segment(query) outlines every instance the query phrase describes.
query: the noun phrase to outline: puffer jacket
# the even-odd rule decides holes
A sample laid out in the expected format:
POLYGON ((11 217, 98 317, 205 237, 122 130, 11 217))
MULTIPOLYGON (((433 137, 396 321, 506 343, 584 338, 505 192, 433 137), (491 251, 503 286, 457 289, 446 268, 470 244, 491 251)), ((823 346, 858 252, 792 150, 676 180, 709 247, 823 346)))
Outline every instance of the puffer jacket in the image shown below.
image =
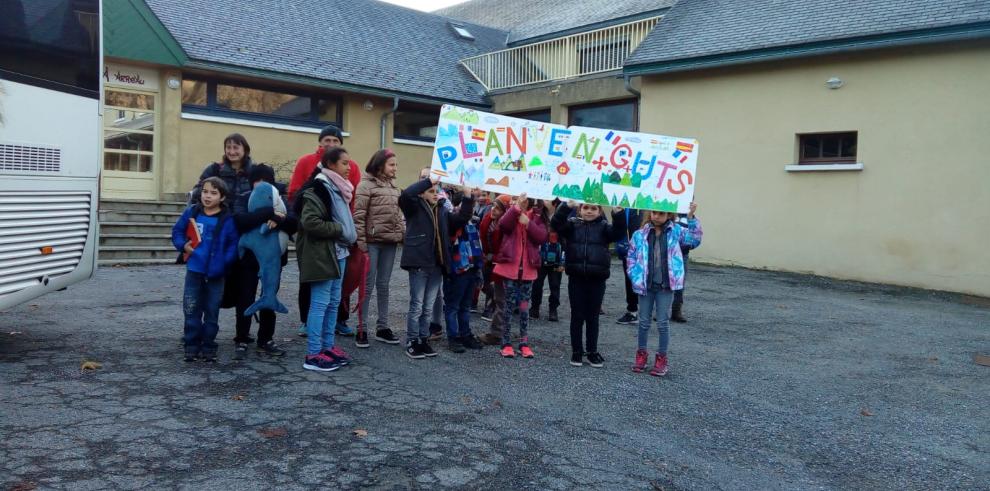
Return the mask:
POLYGON ((250 157, 245 157, 240 170, 235 170, 228 164, 224 162, 220 163, 215 162, 207 165, 201 174, 197 183, 190 196, 190 204, 198 204, 200 200, 200 190, 204 179, 211 177, 218 177, 223 180, 227 188, 227 195, 225 202, 230 208, 234 215, 247 213, 249 197, 253 188, 248 178, 251 168, 254 164, 250 157))
POLYGON ((523 252, 519 250, 520 234, 524 233, 524 245, 530 266, 538 269, 541 265, 539 247, 548 239, 548 230, 539 213, 528 213, 530 223, 525 227, 519 227, 519 218, 522 212, 517 205, 509 207, 499 221, 498 228, 502 235, 501 245, 493 260, 496 263, 513 263, 518 264, 523 252))
POLYGON ((474 201, 467 197, 462 200, 460 209, 455 213, 451 213, 445 205, 444 200, 439 201, 433 211, 427 202, 419 196, 433 185, 427 177, 411 185, 400 193, 399 206, 406 218, 406 231, 400 263, 402 269, 409 270, 439 265, 437 246, 441 247, 439 253, 442 257, 442 266, 447 267, 452 263, 449 247, 445 245, 450 243, 450 231, 459 229, 470 221, 474 201), (434 222, 434 213, 437 213, 436 222, 434 222))
MULTIPOLYGON (((684 274, 684 260, 681 247, 696 248, 701 242, 703 232, 700 222, 697 218, 689 218, 687 228, 673 221, 669 221, 663 226, 667 227, 666 240, 669 282, 671 290, 683 290, 684 274)), ((645 295, 648 289, 649 281, 649 234, 654 232, 654 226, 649 222, 635 232, 630 240, 630 246, 627 259, 626 270, 634 292, 638 295, 645 295)))
POLYGON ((569 217, 571 210, 566 204, 561 202, 551 220, 551 228, 556 230, 565 243, 565 272, 569 275, 574 275, 603 280, 610 276, 610 262, 611 256, 608 248, 608 244, 625 238, 625 213, 621 211, 613 213, 613 220, 610 225, 603 215, 592 221, 586 221, 576 217, 569 217))
POLYGON ((383 243, 392 244, 402 242, 404 237, 405 227, 405 218, 399 207, 399 198, 401 191, 394 185, 394 179, 383 179, 377 176, 365 175, 361 183, 357 185, 353 217, 358 236, 357 243, 361 250, 367 250, 367 243, 383 243))

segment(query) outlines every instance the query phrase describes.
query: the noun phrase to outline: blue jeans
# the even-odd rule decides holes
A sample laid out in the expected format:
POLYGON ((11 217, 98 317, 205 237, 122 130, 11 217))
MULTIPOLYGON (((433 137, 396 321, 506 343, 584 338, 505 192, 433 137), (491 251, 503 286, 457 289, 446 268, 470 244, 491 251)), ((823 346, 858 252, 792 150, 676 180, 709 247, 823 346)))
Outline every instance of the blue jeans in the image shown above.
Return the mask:
POLYGON ((442 285, 443 277, 440 267, 434 266, 427 268, 415 268, 409 270, 410 302, 407 318, 407 342, 429 336, 429 327, 433 314, 434 306, 442 285))
POLYGON ((654 312, 658 322, 659 337, 658 354, 666 355, 669 343, 669 322, 674 292, 668 289, 649 289, 646 295, 639 296, 639 314, 638 347, 645 350, 647 348, 648 336, 654 312))
POLYGON ((220 305, 224 289, 224 277, 210 279, 204 274, 198 273, 187 270, 184 287, 183 300, 184 324, 184 341, 186 353, 194 353, 215 354, 217 350, 217 344, 215 340, 219 329, 218 320, 220 305))
POLYGON ((326 349, 332 349, 334 345, 334 337, 338 311, 341 300, 341 296, 346 259, 340 259, 337 263, 342 276, 336 279, 316 282, 310 284, 311 292, 310 308, 308 313, 306 326, 307 332, 307 355, 315 355, 326 349))
POLYGON ((443 292, 444 304, 443 308, 447 327, 447 335, 449 339, 468 336, 472 334, 470 328, 470 310, 473 298, 474 289, 477 282, 477 271, 472 269, 462 273, 448 276, 444 279, 443 292))

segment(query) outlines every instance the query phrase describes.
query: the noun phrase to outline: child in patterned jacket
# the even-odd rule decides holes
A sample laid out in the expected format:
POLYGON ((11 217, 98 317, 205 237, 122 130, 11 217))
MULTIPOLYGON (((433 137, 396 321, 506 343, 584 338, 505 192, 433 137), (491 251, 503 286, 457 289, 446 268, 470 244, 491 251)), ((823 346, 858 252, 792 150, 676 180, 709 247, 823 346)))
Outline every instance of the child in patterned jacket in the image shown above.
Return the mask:
POLYGON ((669 342, 669 323, 674 292, 683 288, 684 260, 680 246, 695 248, 700 244, 703 233, 699 220, 695 216, 696 204, 691 202, 686 227, 676 222, 677 214, 668 212, 648 211, 648 222, 634 233, 630 241, 626 267, 634 291, 639 297, 639 309, 638 348, 632 370, 638 373, 644 371, 648 359, 647 342, 654 312, 658 321, 659 343, 653 367, 649 373, 654 376, 665 376, 668 371, 667 351, 669 342))

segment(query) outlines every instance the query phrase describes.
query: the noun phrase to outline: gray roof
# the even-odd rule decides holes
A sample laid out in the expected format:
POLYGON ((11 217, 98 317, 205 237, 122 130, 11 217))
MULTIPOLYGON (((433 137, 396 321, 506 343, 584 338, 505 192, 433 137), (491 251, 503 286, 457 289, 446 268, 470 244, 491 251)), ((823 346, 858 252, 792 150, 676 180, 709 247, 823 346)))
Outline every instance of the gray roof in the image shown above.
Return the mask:
POLYGON ((508 44, 515 44, 552 34, 565 32, 582 27, 596 25, 607 25, 611 21, 635 18, 644 14, 663 10, 672 6, 676 0, 472 0, 433 12, 455 19, 509 31, 508 44))
POLYGON ((681 0, 665 17, 647 38, 625 62, 627 68, 647 64, 682 63, 692 59, 768 49, 836 42, 874 36, 950 27, 990 21, 990 1, 983 0, 681 0))
POLYGON ((144 0, 192 60, 230 65, 414 95, 433 100, 441 99, 479 105, 486 104, 480 85, 457 63, 460 59, 504 48, 505 32, 488 27, 468 25, 475 40, 465 40, 456 35, 444 17, 373 0, 186 0, 144 0))

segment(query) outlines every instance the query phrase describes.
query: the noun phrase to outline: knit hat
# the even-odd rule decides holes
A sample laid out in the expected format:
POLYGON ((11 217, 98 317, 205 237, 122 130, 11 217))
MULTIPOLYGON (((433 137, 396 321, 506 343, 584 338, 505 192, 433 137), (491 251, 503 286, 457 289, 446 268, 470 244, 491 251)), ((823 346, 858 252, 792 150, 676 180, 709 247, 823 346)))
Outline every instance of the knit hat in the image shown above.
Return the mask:
POLYGON ((511 196, 504 194, 497 197, 495 203, 500 204, 502 209, 508 209, 511 205, 511 196))
POLYGON ((337 137, 341 141, 343 141, 343 136, 341 130, 337 127, 333 125, 328 125, 322 129, 317 140, 321 142, 323 138, 327 136, 333 136, 337 137))
POLYGON ((264 164, 258 164, 251 167, 248 174, 249 182, 252 184, 259 181, 264 181, 274 185, 275 183, 275 174, 273 168, 264 164))

